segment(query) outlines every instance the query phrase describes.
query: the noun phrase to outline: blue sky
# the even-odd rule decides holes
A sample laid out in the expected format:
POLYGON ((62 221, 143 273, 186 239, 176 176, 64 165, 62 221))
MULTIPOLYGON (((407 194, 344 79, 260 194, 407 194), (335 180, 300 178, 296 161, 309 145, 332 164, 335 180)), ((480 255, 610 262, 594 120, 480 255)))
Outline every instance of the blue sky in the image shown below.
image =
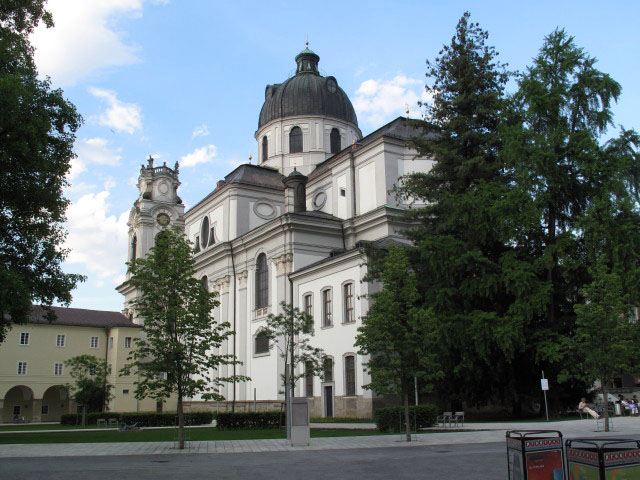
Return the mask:
POLYGON ((511 69, 524 70, 541 46, 544 37, 557 27, 565 28, 580 46, 599 60, 598 67, 621 83, 624 92, 614 110, 617 124, 640 130, 639 33, 640 3, 636 1, 601 2, 589 1, 398 1, 336 2, 161 0, 48 0, 57 27, 38 30, 32 35, 39 70, 74 103, 86 121, 77 134, 75 159, 70 174, 67 247, 72 249, 64 270, 85 274, 89 279, 75 291, 72 307, 121 310, 122 298, 113 289, 124 277, 128 212, 137 196, 135 185, 140 165, 149 154, 168 165, 181 161, 181 196, 188 208, 212 190, 216 181, 256 152, 255 132, 266 85, 281 82, 294 73, 294 56, 308 44, 320 57, 321 73, 335 76, 354 104, 363 134, 369 133, 404 112, 407 103, 414 117, 420 114, 416 103, 423 95, 425 60, 435 58, 443 43, 448 43, 463 12, 469 9, 473 19, 490 33, 489 44, 495 46, 511 69))

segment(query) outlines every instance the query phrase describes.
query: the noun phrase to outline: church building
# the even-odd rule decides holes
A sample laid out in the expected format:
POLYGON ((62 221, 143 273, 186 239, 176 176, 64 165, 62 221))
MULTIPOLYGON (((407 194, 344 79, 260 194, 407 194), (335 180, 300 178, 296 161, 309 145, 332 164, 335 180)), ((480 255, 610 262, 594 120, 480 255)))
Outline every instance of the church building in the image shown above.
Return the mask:
MULTIPOLYGON (((401 116, 363 138, 352 103, 333 76, 322 76, 318 71, 319 56, 307 47, 295 57, 296 74, 281 83, 267 85, 255 135, 259 153, 256 164, 242 164, 217 183, 213 191, 187 211, 178 195, 179 167, 155 166, 152 159, 140 168, 139 193, 129 216, 129 260, 147 255, 157 234, 164 229, 179 226, 194 244, 197 275, 211 291, 218 291, 220 304, 212 314, 217 321, 229 321, 236 335, 221 348, 241 361, 235 373, 250 377, 250 381, 227 385, 221 390, 228 402, 212 406, 195 397, 190 402, 193 409, 211 408, 226 409, 233 400, 237 410, 252 410, 255 403, 265 409, 284 399, 281 377, 285 365, 278 352, 259 335, 268 314, 281 312, 280 302, 290 303, 314 316, 315 335, 310 343, 327 353, 324 378, 309 376, 297 382, 296 395, 309 397, 311 416, 372 417, 376 394, 362 387, 370 381, 364 365, 368 359, 358 354, 354 345, 357 329, 368 310, 368 296, 376 286, 362 281, 366 271, 361 242, 403 242, 403 205, 391 191, 403 174, 429 171, 432 161, 417 156, 405 143, 413 132, 401 116)), ((124 297, 124 313, 136 323, 144 323, 130 307, 136 292, 125 282, 117 288, 124 297)), ((220 376, 231 373, 223 366, 220 376)))

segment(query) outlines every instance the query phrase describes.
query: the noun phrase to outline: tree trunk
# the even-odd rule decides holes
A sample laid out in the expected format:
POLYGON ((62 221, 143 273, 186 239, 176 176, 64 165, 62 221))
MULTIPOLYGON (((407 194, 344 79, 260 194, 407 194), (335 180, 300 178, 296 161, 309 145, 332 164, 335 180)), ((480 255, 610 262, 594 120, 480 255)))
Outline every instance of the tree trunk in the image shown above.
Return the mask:
POLYGON ((608 401, 608 397, 606 385, 606 381, 602 380, 603 406, 603 410, 605 426, 605 432, 609 432, 609 418, 608 401))
POLYGON ((185 449, 185 442, 184 421, 183 400, 182 395, 179 394, 178 397, 177 407, 178 419, 178 435, 179 449, 185 449))
POLYGON ((409 396, 408 392, 405 392, 403 397, 404 403, 405 428, 406 440, 407 442, 411 442, 410 418, 409 411, 409 396))

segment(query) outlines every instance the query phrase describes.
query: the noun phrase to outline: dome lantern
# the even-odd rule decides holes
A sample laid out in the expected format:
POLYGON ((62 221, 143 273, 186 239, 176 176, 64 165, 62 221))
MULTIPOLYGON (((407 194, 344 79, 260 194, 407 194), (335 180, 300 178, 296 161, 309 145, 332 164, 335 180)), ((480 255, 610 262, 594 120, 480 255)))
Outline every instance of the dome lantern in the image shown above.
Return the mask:
POLYGON ((298 54, 295 59, 297 66, 296 71, 296 75, 304 73, 310 73, 318 75, 319 74, 318 69, 319 56, 314 52, 308 48, 308 43, 307 41, 305 49, 298 54))

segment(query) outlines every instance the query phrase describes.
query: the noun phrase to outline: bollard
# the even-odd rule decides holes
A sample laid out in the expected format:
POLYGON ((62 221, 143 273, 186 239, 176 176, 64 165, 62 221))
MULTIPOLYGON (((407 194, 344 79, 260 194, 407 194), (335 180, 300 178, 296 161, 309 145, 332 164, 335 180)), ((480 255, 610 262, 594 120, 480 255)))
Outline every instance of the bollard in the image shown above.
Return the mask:
POLYGON ((633 480, 640 479, 640 440, 606 438, 602 439, 592 438, 570 439, 566 441, 567 469, 569 480, 633 480))
POLYGON ((564 463, 564 455, 561 432, 553 430, 523 430, 521 431, 507 431, 506 435, 507 439, 508 480, 565 480, 564 463))

